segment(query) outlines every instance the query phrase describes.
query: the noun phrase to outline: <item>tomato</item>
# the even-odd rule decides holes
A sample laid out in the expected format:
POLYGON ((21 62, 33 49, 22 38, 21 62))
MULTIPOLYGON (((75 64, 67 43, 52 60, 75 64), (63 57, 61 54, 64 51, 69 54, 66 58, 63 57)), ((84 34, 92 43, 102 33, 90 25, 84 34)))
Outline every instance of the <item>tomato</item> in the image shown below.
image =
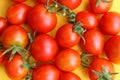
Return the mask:
POLYGON ((36 33, 46 33, 54 29, 57 23, 57 19, 56 14, 55 14, 48 12, 44 5, 40 4, 42 5, 39 4, 37 5, 35 5, 31 10, 28 15, 28 23, 31 28, 36 31, 38 32, 36 33))
POLYGON ((55 63, 58 67, 60 70, 65 71, 71 71, 75 69, 80 66, 81 60, 80 56, 78 52, 72 49, 66 49, 61 51, 60 51, 56 57, 55 59, 55 63))
POLYGON ((56 40, 59 46, 66 48, 68 48, 72 47, 77 44, 80 40, 80 36, 75 32, 74 32, 73 28, 73 24, 67 24, 69 23, 65 24, 58 29, 56 35, 56 40))
POLYGON ((82 0, 57 0, 60 4, 64 5, 69 8, 73 10, 74 9, 75 9, 81 4, 82 0))
POLYGON ((27 0, 12 0, 10 1, 17 2, 23 2, 27 0))
POLYGON ((33 80, 59 80, 60 72, 61 71, 54 66, 55 65, 49 64, 44 64, 39 66, 32 72, 32 76, 33 80))
POLYGON ((119 33, 120 31, 120 14, 116 12, 109 12, 105 13, 102 17, 100 21, 100 29, 105 33, 111 35, 115 35, 119 33))
POLYGON ((119 64, 120 64, 120 35, 115 35, 117 36, 114 36, 107 40, 107 42, 105 44, 105 52, 109 60, 114 63, 119 64))
POLYGON ((5 18, 1 17, 0 18, 0 35, 7 26, 7 20, 5 18))
POLYGON ((80 11, 82 12, 78 12, 76 16, 76 22, 80 22, 84 25, 82 27, 86 29, 92 29, 97 27, 98 25, 98 20, 96 15, 90 12, 86 11, 80 11))
POLYGON ((75 73, 69 72, 63 72, 61 75, 59 80, 81 80, 79 76, 78 77, 75 73))
POLYGON ((47 62, 53 59, 55 56, 58 50, 58 47, 56 42, 54 38, 53 38, 47 34, 41 34, 37 36, 34 40, 31 47, 30 51, 32 55, 37 61, 42 62, 47 62))
MULTIPOLYGON (((46 1, 48 0, 35 0, 39 3, 42 4, 46 4, 46 1)), ((48 3, 52 4, 52 0, 50 0, 50 2, 48 3)))
POLYGON ((110 73, 113 73, 114 72, 114 67, 113 67, 113 64, 109 61, 107 59, 104 59, 104 58, 98 58, 94 60, 90 65, 89 69, 88 69, 89 77, 90 77, 90 80, 99 80, 100 76, 98 76, 93 72, 93 70, 100 73, 100 74, 103 74, 101 76, 102 78, 101 80, 109 80, 110 79, 110 80, 112 80, 112 79, 110 79, 110 78, 112 78, 112 76, 110 76, 110 73), (103 73, 103 70, 102 69, 104 69, 106 71, 103 73), (104 74, 104 73, 106 73, 104 74), (107 76, 106 76, 107 75, 107 76), (108 76, 109 75, 109 76, 108 76), (109 79, 108 79, 109 78, 109 79))
POLYGON ((85 40, 85 43, 82 39, 80 42, 80 44, 83 50, 88 53, 94 55, 98 55, 102 53, 104 45, 104 38, 103 34, 99 31, 94 29, 90 30, 89 30, 84 33, 83 36, 85 40))
POLYGON ((7 73, 8 77, 12 79, 13 80, 22 80, 27 74, 27 70, 26 69, 22 67, 23 63, 24 63, 22 57, 20 55, 16 54, 12 60, 10 62, 8 57, 7 61, 6 59, 4 65, 6 73, 7 73))
POLYGON ((29 11, 30 7, 22 3, 19 3, 15 4, 11 6, 7 9, 6 15, 7 19, 10 24, 21 24, 25 22, 27 18, 27 15, 29 11))
POLYGON ((4 48, 6 48, 6 49, 11 47, 14 46, 19 46, 24 48, 28 45, 29 41, 27 34, 27 32, 25 31, 26 30, 21 27, 22 26, 16 25, 12 25, 10 26, 9 26, 3 31, 1 39, 1 42, 4 48))
POLYGON ((89 4, 91 9, 94 13, 101 14, 105 13, 106 12, 112 7, 113 1, 114 0, 89 0, 89 4), (100 2, 99 3, 99 1, 100 1, 100 2))
POLYGON ((1 56, 3 52, 4 51, 0 50, 0 64, 2 64, 4 59, 4 56, 1 56))

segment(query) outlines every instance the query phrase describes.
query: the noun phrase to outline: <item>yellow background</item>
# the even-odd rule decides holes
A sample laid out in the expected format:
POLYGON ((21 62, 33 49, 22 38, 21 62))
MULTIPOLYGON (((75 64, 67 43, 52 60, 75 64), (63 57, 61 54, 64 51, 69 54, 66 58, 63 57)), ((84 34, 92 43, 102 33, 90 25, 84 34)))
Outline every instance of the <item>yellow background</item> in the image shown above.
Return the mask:
MULTIPOLYGON (((5 14, 7 9, 10 5, 15 4, 9 0, 0 0, 0 16, 6 17, 5 16, 5 14)), ((87 69, 82 69, 84 68, 80 67, 78 68, 74 71, 77 75, 81 77, 81 80, 90 80, 88 77, 87 69)), ((58 17, 58 23, 56 28, 55 28, 52 32, 48 33, 54 37, 57 29, 62 25, 65 23, 66 19, 60 15, 56 17, 58 17)), ((80 11, 85 10, 88 5, 88 0, 82 0, 82 4, 76 9, 73 11, 76 13, 80 11)), ((113 0, 113 5, 110 11, 116 11, 120 13, 120 0, 113 0)), ((10 80, 5 73, 3 65, 0 65, 0 80, 10 80)), ((24 3, 27 4, 31 6, 32 6, 37 3, 33 0, 29 0, 26 2, 24 3)), ((114 63, 115 71, 119 73, 120 73, 120 65, 115 65, 114 63)), ((81 53, 81 51, 79 47, 79 46, 76 45, 76 46, 72 48, 80 52, 78 53, 81 53)), ((114 80, 120 80, 120 74, 119 74, 117 75, 116 75, 114 80)), ((25 26, 24 24, 23 26, 25 26)))

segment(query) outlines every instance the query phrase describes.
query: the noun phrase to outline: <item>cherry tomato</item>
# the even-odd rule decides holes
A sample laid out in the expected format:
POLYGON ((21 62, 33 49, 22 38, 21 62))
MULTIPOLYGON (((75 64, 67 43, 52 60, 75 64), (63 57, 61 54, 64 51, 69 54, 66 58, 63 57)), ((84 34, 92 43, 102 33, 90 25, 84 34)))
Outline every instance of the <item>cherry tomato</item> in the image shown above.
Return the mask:
MULTIPOLYGON (((39 3, 42 4, 46 4, 46 1, 48 0, 35 0, 39 3)), ((52 0, 50 0, 50 2, 48 3, 52 4, 52 0)))
POLYGON ((113 62, 113 63, 120 64, 120 35, 117 35, 112 37, 108 40, 107 41, 105 44, 105 51, 107 56, 109 60, 113 62))
POLYGON ((120 31, 120 14, 116 12, 106 12, 102 17, 100 21, 100 29, 105 33, 111 35, 115 35, 119 33, 120 31))
POLYGON ((10 26, 9 26, 3 31, 1 39, 1 42, 4 48, 6 48, 6 49, 11 47, 14 46, 19 46, 24 48, 28 45, 29 41, 27 34, 27 32, 25 31, 26 30, 21 27, 22 26, 16 25, 12 25, 10 26))
POLYGON ((42 62, 47 62, 53 59, 55 56, 58 50, 58 47, 56 41, 54 40, 55 39, 50 36, 46 34, 41 34, 37 36, 34 40, 31 47, 30 51, 32 55, 37 61, 42 62))
POLYGON ((32 76, 33 80, 59 80, 60 72, 61 71, 54 66, 55 65, 49 64, 44 64, 39 66, 32 72, 32 76))
POLYGON ((101 14, 106 12, 112 7, 113 1, 114 0, 89 0, 89 4, 91 9, 94 13, 101 14))
POLYGON ((28 15, 28 23, 31 28, 36 31, 38 32, 36 33, 46 33, 54 29, 57 23, 57 18, 55 14, 48 12, 48 11, 45 7, 45 6, 41 4, 42 5, 39 4, 37 5, 35 5, 31 10, 28 15))
MULTIPOLYGON (((109 74, 114 72, 114 68, 112 63, 106 59, 102 58, 98 58, 96 59, 90 64, 90 68, 88 70, 89 75, 90 79, 91 80, 100 80, 97 78, 100 78, 100 76, 98 76, 95 72, 99 72, 99 73, 103 75, 101 75, 102 79, 102 80, 106 80, 104 79, 108 80, 110 80, 105 78, 107 77, 108 79, 108 75, 111 75, 109 74), (103 74, 103 69, 105 71, 103 74), (93 70, 95 71, 94 73, 93 70), (105 74, 104 75, 104 73, 105 73, 105 74), (107 75, 107 76, 106 77, 106 75, 107 75)), ((109 77, 112 78, 112 76, 109 77)), ((112 80, 112 79, 111 78, 111 80, 112 80)))
POLYGON ((27 18, 27 15, 29 11, 30 7, 22 3, 19 3, 15 4, 11 6, 7 9, 6 15, 7 19, 10 24, 21 24, 25 22, 27 18))
POLYGON ((82 49, 86 52, 93 55, 98 55, 102 53, 104 45, 104 38, 103 34, 99 31, 94 29, 90 30, 89 30, 84 33, 83 36, 85 40, 85 43, 82 39, 80 42, 82 49))
POLYGON ((79 76, 78 77, 75 73, 69 72, 63 72, 61 75, 59 80, 81 80, 79 76))
POLYGON ((58 67, 60 70, 65 71, 71 71, 80 66, 81 60, 79 53, 77 51, 70 49, 67 49, 60 51, 56 57, 55 59, 55 63, 58 67))
POLYGON ((4 65, 6 73, 7 73, 8 77, 12 79, 13 80, 22 80, 27 74, 27 70, 26 69, 22 67, 23 63, 24 63, 22 57, 20 55, 16 54, 15 55, 14 57, 10 62, 8 57, 7 61, 6 59, 4 65))
POLYGON ((80 40, 80 36, 75 32, 74 32, 73 28, 73 24, 67 24, 69 23, 65 24, 59 28, 56 34, 56 40, 59 46, 66 48, 68 48, 72 47, 77 44, 80 40))
POLYGON ((17 2, 25 2, 27 0, 12 0, 10 1, 17 2))
POLYGON ((0 35, 7 26, 7 20, 5 18, 1 17, 0 18, 0 35))
POLYGON ((3 52, 4 51, 0 50, 0 64, 2 64, 4 59, 4 56, 1 56, 3 52))
POLYGON ((86 11, 82 11, 78 13, 77 12, 76 18, 76 22, 80 22, 84 25, 82 27, 86 29, 92 29, 97 27, 98 25, 98 20, 96 15, 90 12, 86 11))
POLYGON ((81 4, 82 0, 57 0, 60 4, 64 5, 73 10, 74 9, 75 9, 81 4))

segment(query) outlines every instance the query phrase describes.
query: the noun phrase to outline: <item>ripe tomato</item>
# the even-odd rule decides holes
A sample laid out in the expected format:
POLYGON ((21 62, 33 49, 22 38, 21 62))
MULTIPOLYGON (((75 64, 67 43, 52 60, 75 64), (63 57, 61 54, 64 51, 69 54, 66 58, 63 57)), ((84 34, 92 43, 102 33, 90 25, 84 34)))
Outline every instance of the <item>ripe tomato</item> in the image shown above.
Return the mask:
MULTIPOLYGON (((39 3, 42 4, 46 4, 46 1, 48 0, 35 0, 39 3)), ((50 0, 50 2, 48 3, 52 4, 52 0, 50 0)))
POLYGON ((27 0, 12 0, 10 1, 17 2, 23 2, 27 0))
POLYGON ((34 40, 31 47, 30 51, 32 55, 37 61, 42 62, 47 62, 53 59, 55 56, 58 50, 58 47, 56 41, 54 40, 55 39, 50 36, 46 34, 41 34, 37 36, 34 40))
POLYGON ((26 76, 27 74, 27 70, 26 69, 22 67, 23 63, 24 63, 22 57, 20 55, 16 54, 15 55, 14 57, 10 62, 8 57, 7 61, 6 59, 4 65, 6 73, 7 73, 8 77, 12 79, 13 80, 20 80, 26 76))
POLYGON ((113 63, 120 64, 120 35, 117 35, 112 37, 108 40, 107 41, 105 44, 105 51, 107 56, 109 60, 113 62, 113 63))
POLYGON ((75 73, 69 72, 63 72, 61 75, 59 80, 81 80, 79 76, 78 77, 75 73))
POLYGON ((77 12, 76 18, 76 22, 80 22, 84 25, 82 27, 86 29, 92 29, 97 27, 98 25, 98 20, 96 15, 90 12, 86 11, 82 11, 78 13, 77 12))
POLYGON ((0 35, 7 26, 7 20, 5 18, 1 17, 0 18, 0 35))
POLYGON ((69 23, 65 24, 59 28, 56 34, 56 40, 59 46, 66 48, 68 48, 72 47, 77 44, 80 40, 80 36, 75 32, 74 32, 73 28, 73 24, 67 24, 69 23))
MULTIPOLYGON (((109 80, 108 78, 106 79, 106 77, 109 77, 110 78, 111 77, 112 78, 112 76, 108 76, 108 75, 110 75, 110 73, 113 73, 114 72, 114 67, 113 67, 113 64, 109 61, 107 59, 104 59, 104 58, 98 58, 93 61, 90 65, 90 67, 89 66, 88 73, 89 73, 90 80, 99 80, 98 78, 100 78, 100 76, 97 75, 93 72, 93 70, 100 73, 100 74, 102 74, 101 77, 102 77, 102 79, 100 79, 100 80, 109 80), (103 70, 102 70, 104 67, 105 73, 103 74, 103 70), (106 76, 107 75, 107 76, 106 76)), ((110 80, 112 80, 111 78, 110 80)))
POLYGON ((78 67, 79 65, 80 67, 81 59, 79 53, 77 51, 70 49, 67 49, 60 51, 56 57, 55 59, 55 63, 58 67, 60 70, 65 71, 71 71, 78 67))
POLYGON ((101 14, 106 12, 112 7, 113 1, 114 0, 89 0, 89 4, 91 9, 94 13, 101 14), (99 1, 100 1, 100 2, 99 3, 99 1), (107 3, 107 1, 108 1, 108 2, 107 3))
POLYGON ((18 3, 16 4, 15 4, 8 8, 6 14, 7 19, 10 24, 21 24, 25 22, 27 18, 27 15, 29 11, 30 7, 22 3, 18 3))
POLYGON ((103 34, 99 31, 94 29, 90 30, 89 30, 84 33, 83 36, 85 40, 85 43, 82 39, 80 42, 81 46, 85 52, 86 52, 93 55, 98 55, 102 53, 104 45, 104 38, 103 34))
POLYGON ((82 0, 57 0, 60 4, 64 5, 73 10, 74 9, 76 8, 81 4, 82 0))
POLYGON ((19 46, 25 48, 28 44, 29 40, 27 34, 27 33, 21 26, 17 25, 13 25, 9 26, 3 31, 1 39, 1 42, 4 48, 6 48, 6 49, 11 47, 14 46, 19 46))
POLYGON ((32 76, 33 80, 59 80, 60 72, 61 71, 54 66, 55 65, 49 64, 44 64, 40 66, 39 66, 32 72, 32 76))
POLYGON ((4 59, 4 56, 1 56, 3 52, 4 51, 0 50, 0 64, 2 64, 4 59))
POLYGON ((48 12, 44 5, 40 4, 42 5, 39 4, 37 5, 35 5, 31 10, 28 15, 28 23, 31 28, 36 31, 38 32, 36 33, 46 33, 52 30, 53 30, 57 23, 57 19, 56 14, 55 14, 48 12))
POLYGON ((111 35, 115 35, 119 33, 120 31, 120 14, 116 12, 109 12, 105 13, 102 17, 100 21, 100 29, 105 33, 111 35))

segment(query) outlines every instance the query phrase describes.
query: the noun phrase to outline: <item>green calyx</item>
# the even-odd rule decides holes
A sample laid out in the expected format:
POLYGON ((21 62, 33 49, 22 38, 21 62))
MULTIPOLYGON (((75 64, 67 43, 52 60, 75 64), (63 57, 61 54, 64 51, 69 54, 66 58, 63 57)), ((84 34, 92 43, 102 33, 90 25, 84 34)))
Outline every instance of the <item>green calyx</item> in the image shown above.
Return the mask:
POLYGON ((104 66, 102 66, 102 72, 101 73, 94 70, 91 71, 98 76, 98 79, 96 80, 113 80, 112 77, 112 75, 119 74, 117 73, 109 73, 106 71, 104 66))
POLYGON ((114 1, 112 0, 97 0, 96 4, 96 8, 100 3, 102 1, 105 3, 109 3, 114 1))

